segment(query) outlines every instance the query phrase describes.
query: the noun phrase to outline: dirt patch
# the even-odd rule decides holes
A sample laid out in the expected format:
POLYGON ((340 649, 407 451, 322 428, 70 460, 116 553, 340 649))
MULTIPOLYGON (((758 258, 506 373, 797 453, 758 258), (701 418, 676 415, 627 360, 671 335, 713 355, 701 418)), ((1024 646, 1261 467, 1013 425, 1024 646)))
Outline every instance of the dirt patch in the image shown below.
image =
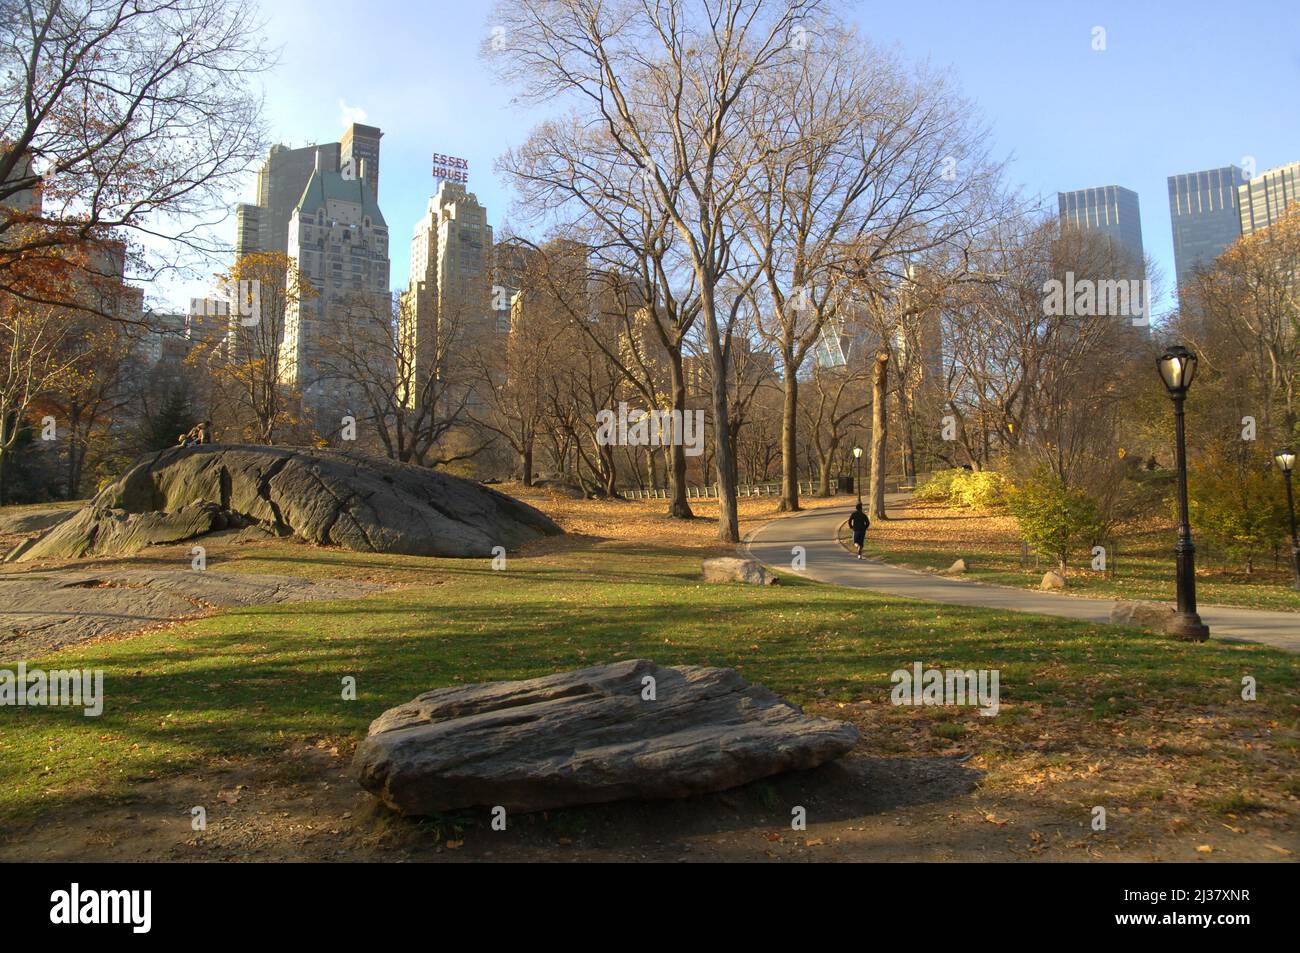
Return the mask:
POLYGON ((639 861, 680 862, 757 861, 1139 861, 1172 860, 1278 861, 1294 857, 1295 836, 1260 821, 1242 821, 1213 830, 1210 825, 1173 826, 1157 812, 1114 816, 1107 831, 1092 831, 1090 811, 1045 807, 1026 794, 1000 796, 981 789, 982 772, 952 757, 900 758, 855 754, 811 771, 791 773, 716 794, 674 801, 630 802, 509 816, 505 831, 493 830, 487 809, 413 821, 395 816, 358 788, 350 771, 351 748, 323 738, 287 749, 275 763, 259 762, 137 785, 130 796, 111 802, 93 798, 45 813, 39 822, 12 826, 0 842, 0 861, 451 861, 639 861), (795 808, 806 811, 806 830, 792 829, 795 808), (196 830, 194 808, 202 808, 206 829, 196 830))

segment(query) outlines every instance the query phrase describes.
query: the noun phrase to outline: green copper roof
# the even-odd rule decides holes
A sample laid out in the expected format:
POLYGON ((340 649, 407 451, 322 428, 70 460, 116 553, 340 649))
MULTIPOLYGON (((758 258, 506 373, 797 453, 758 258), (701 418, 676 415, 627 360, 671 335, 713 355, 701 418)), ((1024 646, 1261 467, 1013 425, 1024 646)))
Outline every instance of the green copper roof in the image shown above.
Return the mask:
POLYGON ((370 217, 374 226, 386 227, 386 222, 380 209, 362 178, 345 179, 339 171, 323 172, 314 169, 296 206, 299 212, 313 214, 323 207, 329 199, 363 205, 363 214, 370 217))

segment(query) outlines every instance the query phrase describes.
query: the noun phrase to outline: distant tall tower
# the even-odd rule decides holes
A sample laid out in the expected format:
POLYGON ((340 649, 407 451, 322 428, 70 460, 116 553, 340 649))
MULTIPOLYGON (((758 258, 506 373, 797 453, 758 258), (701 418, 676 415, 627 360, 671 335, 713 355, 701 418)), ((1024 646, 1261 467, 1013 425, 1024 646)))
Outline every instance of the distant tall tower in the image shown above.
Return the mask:
POLYGON ((354 123, 345 132, 340 142, 294 148, 279 144, 272 146, 258 174, 256 202, 236 207, 236 259, 252 252, 274 252, 287 255, 289 222, 318 163, 318 154, 324 168, 356 175, 362 159, 366 159, 366 181, 374 201, 378 202, 381 129, 354 123))
POLYGON ((1095 231, 1106 235, 1129 251, 1139 263, 1144 260, 1144 253, 1138 196, 1135 191, 1112 185, 1058 193, 1059 214, 1063 224, 1070 224, 1084 231, 1095 231))
POLYGON ((445 371, 429 367, 441 351, 445 360, 455 360, 446 351, 481 340, 497 327, 497 315, 492 309, 490 281, 494 231, 487 223, 487 211, 462 184, 442 180, 436 196, 430 199, 425 215, 416 224, 411 244, 409 287, 402 297, 400 339, 417 380, 428 380, 431 374, 445 371))
POLYGON ((1238 202, 1240 209, 1241 234, 1247 235, 1272 225, 1281 219, 1290 205, 1300 201, 1300 162, 1267 170, 1238 188, 1238 202))
POLYGON ((317 164, 319 155, 325 168, 338 169, 339 143, 331 143, 294 149, 279 144, 272 146, 258 174, 256 203, 236 206, 236 260, 249 253, 266 252, 287 254, 289 221, 317 164))
MULTIPOLYGON (((288 229, 289 256, 297 261, 299 270, 316 292, 301 302, 291 300, 286 312, 281 357, 281 378, 301 392, 306 409, 329 426, 337 426, 336 414, 360 409, 358 398, 346 385, 331 379, 325 357, 330 341, 357 340, 343 326, 353 305, 372 307, 382 314, 389 309, 389 239, 386 221, 366 183, 367 161, 363 158, 355 176, 345 176, 338 168, 330 168, 323 152, 293 212, 288 229)), ((384 360, 383 342, 377 341, 375 360, 384 360)))
POLYGON ((366 182, 375 201, 379 199, 380 143, 382 132, 378 128, 354 123, 345 132, 339 144, 339 156, 341 167, 346 168, 349 162, 354 170, 359 169, 362 158, 366 160, 366 182))
POLYGON ((1223 167, 1168 177, 1169 202, 1175 257, 1176 283, 1181 288, 1197 268, 1209 265, 1241 235, 1241 218, 1238 206, 1238 189, 1242 182, 1242 171, 1238 166, 1230 165, 1223 167))

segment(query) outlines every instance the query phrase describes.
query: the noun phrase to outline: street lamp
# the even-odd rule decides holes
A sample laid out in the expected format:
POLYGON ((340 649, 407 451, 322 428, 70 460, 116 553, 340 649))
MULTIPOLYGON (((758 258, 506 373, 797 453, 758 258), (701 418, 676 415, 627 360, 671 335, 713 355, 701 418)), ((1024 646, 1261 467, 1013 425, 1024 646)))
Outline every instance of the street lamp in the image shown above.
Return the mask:
POLYGON ((861 460, 863 449, 859 446, 855 446, 852 451, 855 461, 855 487, 857 491, 858 503, 860 505, 862 501, 861 486, 861 460))
POLYGON ((1292 474, 1296 460, 1296 451, 1289 446, 1275 451, 1274 460, 1283 474, 1285 480, 1291 535, 1291 550, 1294 578, 1293 587, 1300 590, 1300 543, 1297 539, 1297 526, 1292 485, 1292 474))
POLYGON ((1192 539, 1188 509, 1184 417, 1184 400, 1197 370, 1197 356, 1184 347, 1178 345, 1168 348, 1157 361, 1158 370, 1174 404, 1179 513, 1178 540, 1176 546, 1177 572, 1177 612, 1166 631, 1180 639, 1190 641, 1205 641, 1210 631, 1202 622, 1196 610, 1194 557, 1195 549, 1192 539))

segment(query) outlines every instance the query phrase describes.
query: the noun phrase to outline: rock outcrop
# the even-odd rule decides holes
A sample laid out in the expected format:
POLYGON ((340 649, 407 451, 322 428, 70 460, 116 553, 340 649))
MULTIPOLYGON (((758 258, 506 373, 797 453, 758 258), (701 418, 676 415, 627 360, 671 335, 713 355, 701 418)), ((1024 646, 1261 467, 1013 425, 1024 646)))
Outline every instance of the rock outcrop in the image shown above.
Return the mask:
POLYGON ((1176 609, 1171 605, 1149 601, 1119 601, 1112 607, 1109 617, 1109 623, 1133 626, 1163 633, 1176 616, 1176 609))
POLYGON ((756 560, 733 557, 712 557, 702 561, 702 578, 705 583, 723 583, 736 582, 759 585, 769 585, 779 583, 779 578, 756 560))
POLYGON ((0 573, 0 665, 40 656, 89 639, 135 632, 170 621, 200 615, 212 609, 271 604, 359 598, 384 590, 384 586, 359 580, 302 578, 289 576, 176 569, 61 569, 49 571, 0 573))
POLYGON ((170 449, 142 458, 81 510, 41 536, 25 542, 7 556, 6 561, 128 554, 151 544, 176 542, 228 527, 259 526, 278 535, 294 535, 311 543, 336 545, 356 551, 456 557, 489 557, 498 545, 508 550, 539 537, 562 532, 547 516, 532 507, 482 485, 433 470, 352 452, 238 445, 205 445, 170 449))
POLYGON ((697 666, 662 667, 644 659, 627 661, 522 681, 498 682, 433 690, 378 717, 357 749, 353 765, 361 785, 394 810, 413 816, 477 806, 502 806, 511 811, 529 811, 626 799, 676 798, 725 789, 788 770, 810 768, 848 752, 858 740, 858 731, 851 724, 807 716, 762 686, 747 684, 735 670, 697 666))

